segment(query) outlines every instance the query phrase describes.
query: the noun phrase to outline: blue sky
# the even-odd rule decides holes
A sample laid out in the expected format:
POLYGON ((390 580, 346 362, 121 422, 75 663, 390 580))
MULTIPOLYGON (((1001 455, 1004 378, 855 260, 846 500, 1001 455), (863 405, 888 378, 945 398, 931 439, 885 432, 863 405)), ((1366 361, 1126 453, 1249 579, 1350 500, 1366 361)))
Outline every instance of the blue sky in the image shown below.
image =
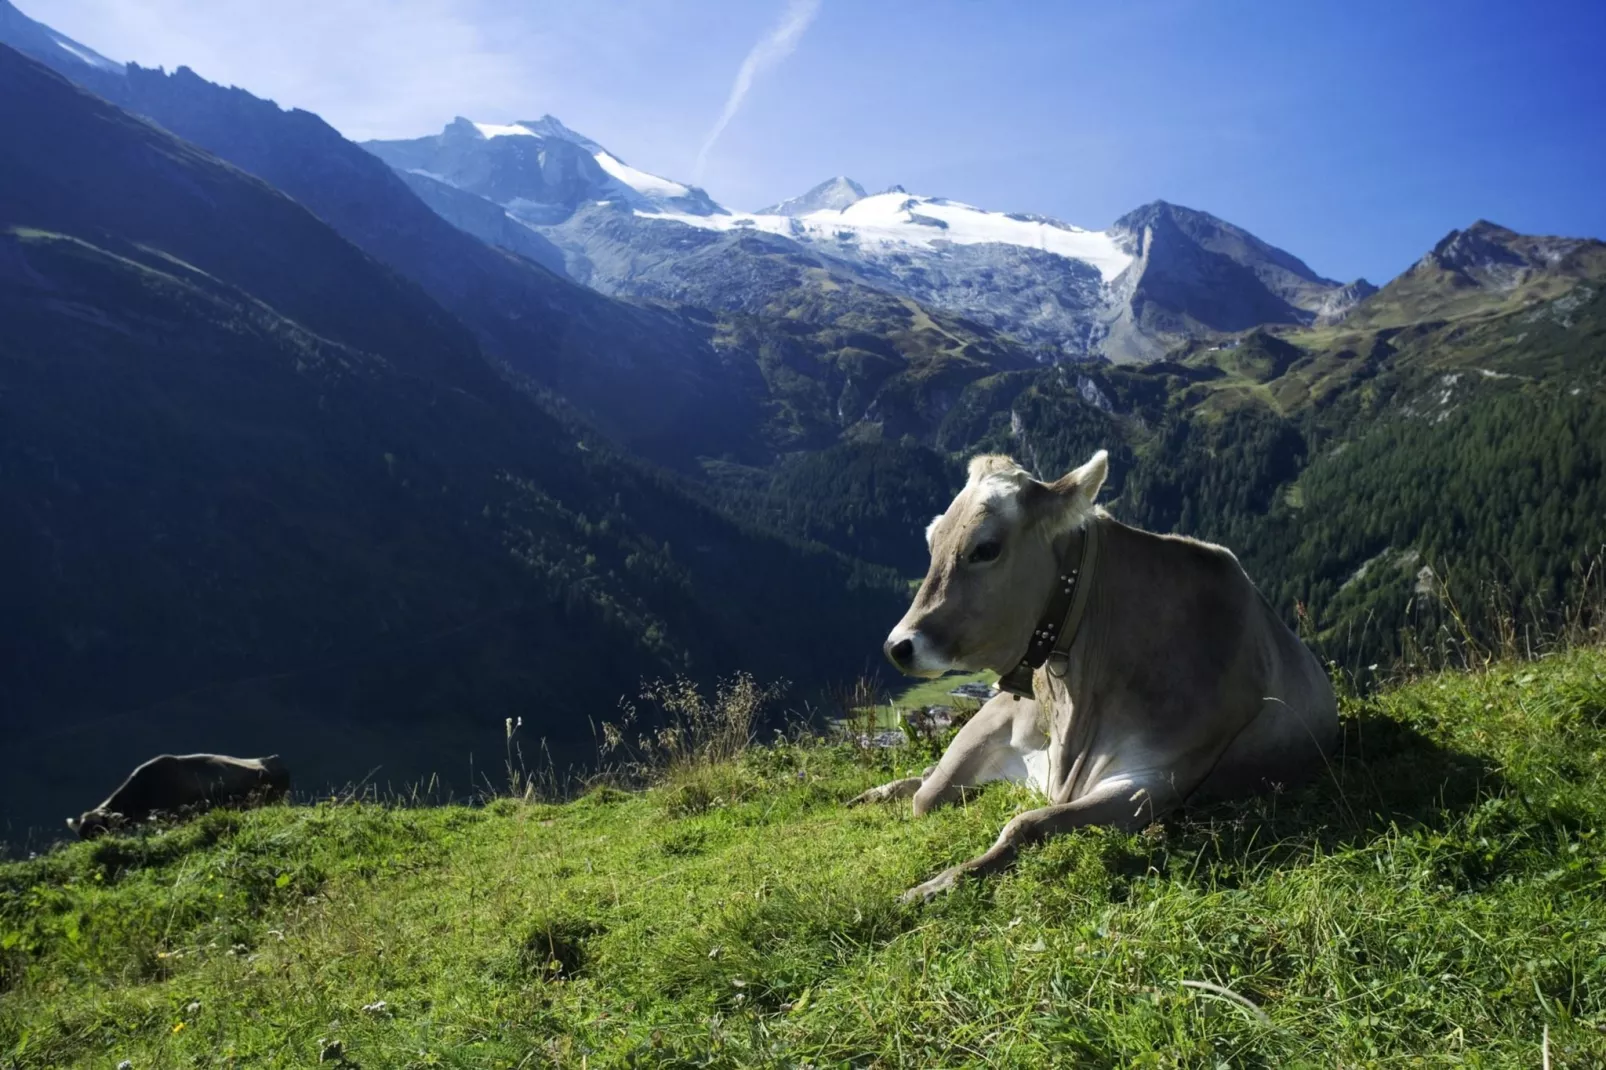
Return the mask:
POLYGON ((709 0, 17 0, 26 12, 114 58, 170 67, 186 63, 204 76, 319 113, 352 138, 432 133, 457 114, 495 123, 552 113, 642 169, 689 181, 747 56, 788 21, 789 36, 750 66, 750 87, 707 152, 700 181, 722 203, 751 210, 843 173, 876 190, 892 184, 1002 210, 1039 212, 1095 228, 1156 197, 1211 211, 1302 257, 1325 276, 1383 281, 1407 267, 1447 231, 1483 217, 1526 232, 1606 236, 1606 3, 1414 0, 1280 3, 1221 0, 709 0))

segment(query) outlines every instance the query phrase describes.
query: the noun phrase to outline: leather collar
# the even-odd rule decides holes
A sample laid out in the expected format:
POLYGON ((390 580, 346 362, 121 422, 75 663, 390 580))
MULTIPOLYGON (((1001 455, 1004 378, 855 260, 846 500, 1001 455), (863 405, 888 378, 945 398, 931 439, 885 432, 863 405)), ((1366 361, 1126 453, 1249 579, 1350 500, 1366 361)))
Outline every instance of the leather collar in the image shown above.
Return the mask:
POLYGON ((1062 563, 1051 598, 1035 627, 1026 654, 1016 666, 1001 676, 996 685, 999 691, 1027 698, 1034 697, 1033 675, 1054 654, 1066 654, 1076 637, 1090 597, 1092 570, 1096 563, 1100 544, 1099 516, 1093 515, 1082 528, 1081 552, 1076 567, 1067 567, 1062 563))

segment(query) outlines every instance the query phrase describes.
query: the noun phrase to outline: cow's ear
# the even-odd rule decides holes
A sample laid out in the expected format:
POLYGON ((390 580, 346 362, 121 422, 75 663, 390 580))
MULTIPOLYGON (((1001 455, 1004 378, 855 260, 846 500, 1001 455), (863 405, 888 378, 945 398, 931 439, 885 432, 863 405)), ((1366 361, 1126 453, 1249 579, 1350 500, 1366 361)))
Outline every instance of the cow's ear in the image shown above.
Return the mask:
POLYGON ((80 823, 78 818, 68 817, 66 820, 66 824, 70 831, 77 831, 80 823))
POLYGON ((1035 523, 1040 524, 1052 537, 1080 527, 1092 515, 1096 498, 1108 475, 1108 453, 1101 449, 1085 464, 1050 483, 1036 483, 1030 486, 1028 508, 1035 523))

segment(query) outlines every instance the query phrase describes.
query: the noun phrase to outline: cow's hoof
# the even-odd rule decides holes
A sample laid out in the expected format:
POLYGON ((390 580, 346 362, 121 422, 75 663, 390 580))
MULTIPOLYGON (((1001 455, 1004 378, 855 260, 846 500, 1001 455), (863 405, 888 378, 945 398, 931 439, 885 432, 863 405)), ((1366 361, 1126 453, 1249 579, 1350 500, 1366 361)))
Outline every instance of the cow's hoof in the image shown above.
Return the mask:
POLYGON ((848 801, 846 805, 850 807, 866 804, 910 797, 918 791, 923 781, 918 777, 911 777, 888 783, 869 789, 848 801))
POLYGON ((905 892, 900 898, 902 904, 920 904, 927 903, 941 894, 955 887, 964 873, 964 866, 954 866, 935 877, 905 892))

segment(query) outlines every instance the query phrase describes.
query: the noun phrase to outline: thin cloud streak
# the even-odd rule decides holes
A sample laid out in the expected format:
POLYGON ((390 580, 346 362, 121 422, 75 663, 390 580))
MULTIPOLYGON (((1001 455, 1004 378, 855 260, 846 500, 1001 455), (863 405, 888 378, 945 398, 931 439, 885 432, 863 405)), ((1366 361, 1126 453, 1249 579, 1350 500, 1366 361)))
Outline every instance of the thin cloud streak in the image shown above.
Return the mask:
POLYGON ((758 75, 777 65, 792 52, 818 13, 822 0, 789 0, 787 9, 779 25, 752 48, 739 69, 722 112, 705 139, 696 159, 693 175, 693 182, 701 182, 709 153, 737 112, 758 75))

